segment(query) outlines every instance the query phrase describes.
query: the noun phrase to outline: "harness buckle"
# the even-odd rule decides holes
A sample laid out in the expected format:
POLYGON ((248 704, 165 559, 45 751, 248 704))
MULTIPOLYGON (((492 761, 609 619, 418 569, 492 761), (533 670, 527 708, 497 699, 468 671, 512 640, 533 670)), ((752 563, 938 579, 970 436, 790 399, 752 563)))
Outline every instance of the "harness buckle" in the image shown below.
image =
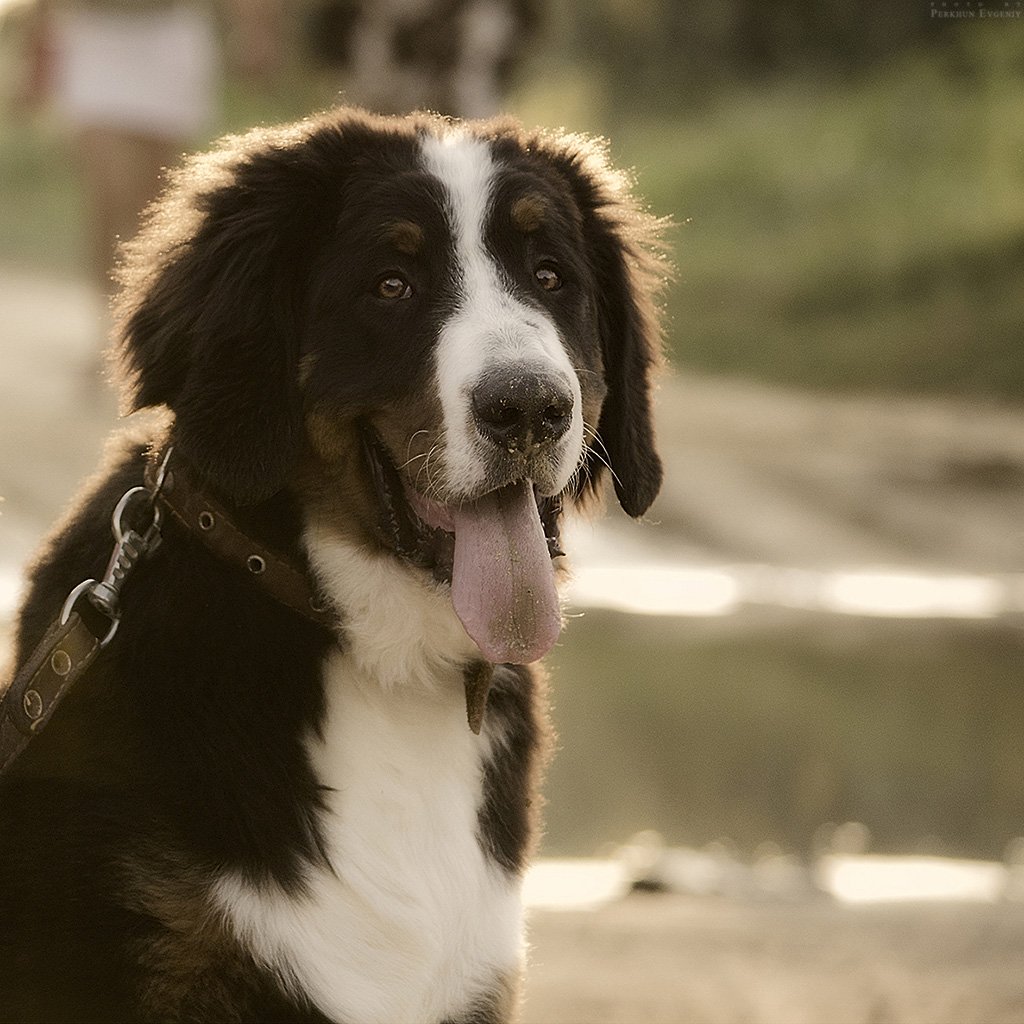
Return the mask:
MULTIPOLYGON (((68 621, 75 606, 80 598, 84 595, 91 598, 93 588, 97 587, 97 580, 89 578, 83 581, 73 588, 66 599, 62 608, 59 621, 61 625, 65 625, 68 621)), ((110 626, 105 636, 99 640, 99 648, 105 648, 110 642, 116 633, 120 623, 120 618, 119 614, 115 616, 110 616, 110 626)))
POLYGON ((110 627, 99 647, 106 647, 113 638, 120 623, 120 599, 125 583, 138 563, 156 550, 161 541, 162 509, 156 500, 165 482, 171 451, 170 447, 159 465, 152 487, 138 486, 131 488, 120 498, 112 513, 112 530, 115 546, 102 579, 98 581, 91 578, 83 581, 70 592, 62 609, 60 621, 66 623, 77 601, 84 595, 92 606, 110 621, 110 627), (147 516, 148 522, 140 521, 139 516, 147 516))

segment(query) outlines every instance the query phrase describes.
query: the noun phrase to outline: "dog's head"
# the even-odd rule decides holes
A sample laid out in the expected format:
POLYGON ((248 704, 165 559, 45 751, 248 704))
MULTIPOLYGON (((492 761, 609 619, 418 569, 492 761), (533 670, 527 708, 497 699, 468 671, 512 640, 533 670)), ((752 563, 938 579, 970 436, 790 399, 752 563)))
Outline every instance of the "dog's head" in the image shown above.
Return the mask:
POLYGON ((633 517, 646 512, 662 480, 651 424, 650 379, 660 348, 652 294, 659 279, 654 224, 632 201, 624 178, 609 168, 599 147, 584 138, 526 134, 510 121, 457 125, 429 116, 383 120, 349 110, 290 128, 236 137, 184 167, 126 255, 119 315, 134 408, 165 404, 174 412, 174 443, 211 487, 236 504, 255 504, 287 487, 345 531, 450 582, 456 611, 484 654, 494 661, 532 661, 553 643, 559 625, 551 559, 556 556, 561 504, 582 500, 610 469, 620 504, 633 517))

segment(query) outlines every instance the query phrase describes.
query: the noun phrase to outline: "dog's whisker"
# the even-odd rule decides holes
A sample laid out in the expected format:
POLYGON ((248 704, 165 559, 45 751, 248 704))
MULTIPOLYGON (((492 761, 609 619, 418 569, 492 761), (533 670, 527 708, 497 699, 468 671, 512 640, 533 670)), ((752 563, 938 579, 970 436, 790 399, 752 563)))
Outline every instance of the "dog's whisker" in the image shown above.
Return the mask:
POLYGON ((441 441, 437 441, 425 454, 424 460, 417 473, 416 482, 416 488, 427 497, 433 500, 441 501, 439 490, 431 476, 431 458, 442 449, 441 441), (421 488, 420 481, 421 475, 426 477, 426 485, 421 488))
POLYGON ((406 460, 395 468, 400 470, 405 469, 417 460, 426 458, 428 453, 422 452, 411 456, 412 447, 417 437, 424 435, 429 435, 430 431, 426 428, 421 428, 411 434, 407 441, 406 452, 406 460))
POLYGON ((605 443, 598 430, 590 425, 584 420, 585 435, 589 430, 588 449, 594 456, 610 473, 615 483, 621 486, 622 482, 611 464, 610 457, 605 443))
POLYGON ((426 459, 428 453, 424 452, 425 453, 419 453, 410 457, 404 462, 395 467, 400 470, 407 468, 415 462, 422 459, 426 459))

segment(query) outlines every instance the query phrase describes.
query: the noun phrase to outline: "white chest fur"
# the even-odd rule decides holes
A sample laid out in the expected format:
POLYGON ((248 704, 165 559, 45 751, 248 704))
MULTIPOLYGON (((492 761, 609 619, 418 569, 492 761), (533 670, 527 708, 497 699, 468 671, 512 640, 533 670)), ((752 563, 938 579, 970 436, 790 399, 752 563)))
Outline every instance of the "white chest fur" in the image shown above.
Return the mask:
MULTIPOLYGON (((484 764, 494 739, 469 731, 460 676, 449 668, 431 671, 433 684, 382 685, 366 663, 375 659, 365 651, 333 652, 324 663, 327 710, 322 737, 308 739, 309 760, 326 791, 322 825, 331 868, 309 867, 306 894, 294 897, 277 888, 254 888, 232 874, 219 879, 213 895, 246 945, 292 989, 307 996, 330 1018, 364 1024, 438 1021, 468 1008, 520 965, 522 954, 522 918, 517 879, 510 878, 482 852, 477 837, 484 764)), ((393 650, 391 663, 406 661, 409 653, 393 650)), ((405 636, 411 624, 406 615, 398 632, 405 636)))

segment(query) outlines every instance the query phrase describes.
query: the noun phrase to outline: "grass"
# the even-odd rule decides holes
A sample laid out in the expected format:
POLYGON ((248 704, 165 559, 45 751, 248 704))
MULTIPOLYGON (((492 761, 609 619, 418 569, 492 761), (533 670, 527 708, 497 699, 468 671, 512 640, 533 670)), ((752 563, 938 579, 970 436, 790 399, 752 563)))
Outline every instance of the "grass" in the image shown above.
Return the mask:
POLYGON ((70 149, 52 127, 21 120, 0 121, 0 260, 64 275, 79 272, 85 262, 86 243, 79 190, 70 149))
POLYGON ((958 83, 924 66, 902 70, 827 97, 798 87, 765 98, 749 96, 718 115, 713 125, 624 140, 634 153, 651 153, 648 190, 657 209, 688 219, 677 235, 678 283, 670 296, 675 357, 681 364, 816 387, 986 393, 1014 397, 1024 382, 1024 360, 1020 359, 1019 324, 1024 300, 1024 194, 1021 184, 1024 112, 1009 90, 958 83))
POLYGON ((1024 690, 1020 687, 1024 645, 1018 630, 996 624, 874 620, 780 612, 769 622, 648 618, 593 611, 574 621, 553 658, 555 717, 562 744, 549 776, 546 853, 591 854, 611 837, 623 842, 636 831, 654 827, 675 843, 701 845, 725 836, 749 854, 765 840, 797 852, 809 852, 816 830, 825 823, 857 820, 869 826, 878 850, 999 857, 1024 822, 1024 798, 1019 785, 1019 738, 1024 732, 1024 690))

